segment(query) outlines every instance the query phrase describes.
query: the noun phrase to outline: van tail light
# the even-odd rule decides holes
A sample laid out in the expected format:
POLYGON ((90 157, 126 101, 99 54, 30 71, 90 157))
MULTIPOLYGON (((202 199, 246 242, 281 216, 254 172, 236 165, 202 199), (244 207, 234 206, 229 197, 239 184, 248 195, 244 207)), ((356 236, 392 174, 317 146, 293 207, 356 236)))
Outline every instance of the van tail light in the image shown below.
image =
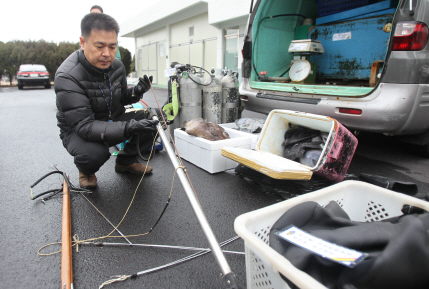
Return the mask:
POLYGON ((358 109, 344 108, 339 108, 339 112, 341 113, 357 115, 361 115, 362 114, 362 110, 358 109))
POLYGON ((16 74, 23 76, 27 76, 28 74, 29 73, 20 72, 16 74))
POLYGON ((395 33, 393 40, 393 51, 418 51, 423 49, 426 47, 428 40, 428 28, 426 24, 417 22, 401 22, 396 25, 395 33))

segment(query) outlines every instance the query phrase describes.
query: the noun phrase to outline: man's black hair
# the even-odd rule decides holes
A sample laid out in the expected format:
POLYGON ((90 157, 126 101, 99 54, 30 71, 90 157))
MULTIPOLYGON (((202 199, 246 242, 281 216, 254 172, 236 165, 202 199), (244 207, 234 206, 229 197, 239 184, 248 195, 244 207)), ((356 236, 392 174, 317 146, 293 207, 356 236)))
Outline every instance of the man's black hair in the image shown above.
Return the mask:
POLYGON ((98 9, 102 12, 100 13, 103 13, 103 11, 102 7, 98 5, 95 5, 91 7, 90 12, 94 9, 98 9))
POLYGON ((85 15, 81 21, 81 32, 82 36, 86 39, 90 36, 92 30, 99 31, 99 30, 110 31, 115 31, 118 36, 119 32, 119 26, 116 20, 110 16, 106 14, 102 13, 90 13, 85 15))

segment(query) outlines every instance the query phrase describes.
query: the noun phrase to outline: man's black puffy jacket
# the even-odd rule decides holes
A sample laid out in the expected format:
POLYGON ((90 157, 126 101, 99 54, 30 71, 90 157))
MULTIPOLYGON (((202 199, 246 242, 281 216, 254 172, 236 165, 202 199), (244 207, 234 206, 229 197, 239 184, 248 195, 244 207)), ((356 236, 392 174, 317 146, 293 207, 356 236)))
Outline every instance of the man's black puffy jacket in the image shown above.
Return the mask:
POLYGON ((115 144, 126 140, 125 134, 126 122, 107 122, 109 115, 109 110, 107 104, 111 105, 111 117, 113 120, 125 112, 124 105, 130 104, 139 101, 139 97, 132 97, 133 88, 127 89, 126 76, 125 69, 121 61, 116 58, 109 68, 103 71, 92 66, 86 59, 82 50, 78 50, 70 55, 62 64, 56 72, 54 84, 56 96, 57 114, 57 124, 60 129, 60 135, 61 139, 73 131, 83 139, 88 141, 97 142, 106 142, 110 144, 115 144), (109 87, 109 76, 110 80, 113 100, 111 103, 111 93, 109 87), (102 91, 103 91, 106 99, 104 99, 102 91))

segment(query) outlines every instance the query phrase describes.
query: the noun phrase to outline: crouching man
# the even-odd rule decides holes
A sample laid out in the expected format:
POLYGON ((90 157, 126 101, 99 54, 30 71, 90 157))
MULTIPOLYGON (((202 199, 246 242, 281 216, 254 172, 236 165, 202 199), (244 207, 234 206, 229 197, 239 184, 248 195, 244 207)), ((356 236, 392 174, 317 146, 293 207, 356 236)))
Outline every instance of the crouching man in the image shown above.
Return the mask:
POLYGON ((95 174, 110 157, 109 147, 129 139, 124 148, 116 157, 115 171, 119 173, 128 172, 137 174, 150 173, 152 168, 139 163, 137 158, 138 154, 138 145, 143 153, 151 147, 155 134, 157 121, 151 119, 153 113, 149 110, 130 113, 125 113, 124 105, 135 103, 149 90, 152 77, 141 78, 137 86, 127 89, 125 68, 121 61, 115 58, 119 28, 119 24, 107 14, 91 13, 82 18, 81 25, 80 49, 69 56, 58 69, 55 76, 55 87, 57 111, 57 123, 60 130, 60 137, 66 150, 74 157, 74 162, 79 171, 79 182, 81 187, 91 189, 97 187, 97 180, 95 174))

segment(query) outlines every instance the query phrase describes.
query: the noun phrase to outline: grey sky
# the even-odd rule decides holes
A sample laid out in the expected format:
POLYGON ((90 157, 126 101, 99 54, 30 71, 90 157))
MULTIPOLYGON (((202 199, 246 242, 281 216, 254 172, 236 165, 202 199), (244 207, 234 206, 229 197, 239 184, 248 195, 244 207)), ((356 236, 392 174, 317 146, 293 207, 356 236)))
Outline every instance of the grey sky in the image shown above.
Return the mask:
MULTIPOLYGON (((44 40, 50 42, 78 42, 80 34, 80 22, 83 16, 88 13, 91 6, 95 5, 99 5, 103 8, 104 13, 108 14, 117 20, 120 26, 130 18, 143 11, 146 7, 154 5, 159 0, 129 0, 125 1, 99 0, 92 1, 84 0, 63 1, 61 0, 42 0, 36 1, 22 0, 20 1, 2 1, 0 12, 0 18, 2 22, 2 27, 0 31, 0 41, 6 42, 14 40, 44 40)), ((119 45, 127 48, 134 56, 134 42, 133 38, 127 38, 119 37, 119 45)))

